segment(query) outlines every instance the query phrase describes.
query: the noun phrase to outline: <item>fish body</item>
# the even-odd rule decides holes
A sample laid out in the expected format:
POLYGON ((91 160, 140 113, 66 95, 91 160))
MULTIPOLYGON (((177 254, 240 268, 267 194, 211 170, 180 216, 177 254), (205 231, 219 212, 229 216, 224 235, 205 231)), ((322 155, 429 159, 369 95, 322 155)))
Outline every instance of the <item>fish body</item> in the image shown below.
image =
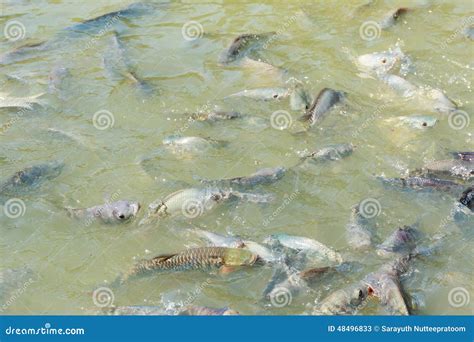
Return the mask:
POLYGON ((71 216, 78 219, 91 221, 96 219, 103 223, 110 224, 124 223, 137 216, 140 206, 140 205, 137 201, 121 200, 112 203, 108 203, 87 208, 82 209, 66 208, 66 209, 71 216))
POLYGON ((324 299, 322 301, 314 310, 312 314, 321 315, 355 315, 362 305, 366 300, 369 294, 367 285, 363 282, 357 283, 338 290, 332 293, 324 299))
POLYGON ((210 149, 224 145, 226 143, 212 140, 213 139, 199 137, 195 136, 188 136, 184 137, 178 136, 170 136, 163 139, 163 145, 174 153, 179 154, 194 153, 192 154, 200 153, 204 153, 210 149))
POLYGON ((352 211, 350 221, 346 226, 346 239, 349 245, 353 248, 361 250, 362 249, 368 249, 372 245, 373 235, 372 230, 369 226, 368 219, 361 215, 359 209, 359 205, 352 207, 352 211))
POLYGON ((276 100, 280 100, 289 96, 290 96, 290 90, 286 88, 258 88, 254 89, 250 89, 241 91, 227 96, 227 98, 239 98, 241 97, 250 98, 254 100, 267 101, 276 100))
POLYGON ((55 66, 51 71, 48 76, 48 89, 49 93, 56 93, 60 94, 60 98, 64 100, 64 96, 61 93, 64 81, 66 77, 70 76, 69 70, 65 67, 61 66, 55 66))
POLYGON ((292 236, 285 234, 274 234, 267 238, 266 238, 264 242, 270 245, 274 246, 279 244, 283 246, 288 248, 302 251, 311 252, 311 256, 319 257, 320 259, 340 263, 342 262, 342 257, 340 254, 329 247, 315 240, 309 238, 298 236, 292 236))
POLYGON ((337 104, 342 101, 345 96, 344 93, 339 91, 328 88, 323 88, 320 92, 306 113, 301 119, 303 121, 309 122, 311 126, 315 125, 315 124, 320 122, 331 109, 337 104))
POLYGON ((222 247, 239 248, 243 247, 244 243, 242 239, 230 236, 226 236, 212 232, 199 229, 198 228, 192 230, 193 233, 206 240, 210 242, 213 246, 222 247))
POLYGON ((473 212, 474 212, 474 187, 469 187, 471 188, 466 189, 461 196, 460 200, 459 201, 461 204, 468 208, 473 212))
POLYGON ((463 190, 462 185, 452 181, 435 178, 412 176, 414 177, 398 178, 389 178, 379 177, 383 183, 387 184, 401 188, 407 188, 415 190, 435 190, 454 193, 458 193, 463 190))
POLYGON ((243 34, 235 38, 229 47, 224 51, 220 57, 220 63, 225 64, 231 63, 238 60, 242 58, 265 43, 270 38, 275 35, 275 32, 268 32, 270 33, 256 34, 243 34))
POLYGON ((389 49, 388 51, 371 53, 362 55, 357 58, 356 63, 360 70, 367 73, 372 74, 378 77, 385 75, 395 67, 399 62, 404 60, 407 58, 398 46, 393 49, 389 49))
POLYGON ((7 180, 0 186, 0 197, 11 197, 25 195, 30 193, 48 180, 52 180, 60 175, 64 167, 64 163, 56 161, 46 163, 32 166, 17 172, 7 180))
POLYGON ((210 111, 212 112, 196 113, 192 113, 189 117, 193 119, 193 120, 200 121, 213 122, 231 120, 237 119, 242 117, 242 116, 239 112, 231 111, 210 111))
POLYGON ((303 157, 303 159, 310 159, 313 161, 327 161, 329 160, 334 161, 342 159, 352 154, 354 147, 352 144, 336 144, 327 146, 308 155, 303 157))
POLYGON ((396 122, 397 127, 398 126, 402 125, 411 127, 417 129, 424 129, 434 127, 438 121, 436 117, 431 116, 427 115, 414 115, 410 116, 402 116, 391 118, 386 120, 386 122, 391 123, 396 122))
POLYGON ((414 85, 405 79, 397 75, 391 74, 386 74, 382 76, 381 75, 380 80, 385 83, 397 93, 401 96, 406 97, 411 97, 415 95, 418 91, 418 87, 414 85))
POLYGON ((419 239, 420 235, 419 231, 409 226, 405 226, 396 229, 382 244, 377 247, 377 254, 384 257, 387 257, 395 255, 406 254, 410 253, 416 248, 416 244, 419 239))
POLYGON ((202 180, 203 183, 207 183, 222 186, 228 186, 253 187, 259 185, 266 185, 271 184, 279 180, 283 177, 287 170, 282 167, 277 167, 275 168, 267 168, 261 169, 251 175, 227 179, 217 180, 202 180))
POLYGON ((474 161, 460 160, 439 160, 437 161, 429 162, 423 166, 423 171, 429 175, 440 176, 445 176, 445 175, 462 178, 467 180, 474 177, 474 161))
POLYGON ((33 109, 33 104, 43 105, 44 102, 39 98, 45 94, 43 93, 37 94, 32 96, 22 97, 12 97, 5 93, 0 93, 0 108, 16 108, 33 109))
POLYGON ((295 85, 290 94, 290 106, 292 110, 308 110, 311 105, 312 101, 311 95, 303 88, 303 85, 299 83, 295 85))
POLYGON ((385 30, 390 28, 395 25, 400 18, 408 12, 408 8, 397 8, 397 9, 389 11, 382 19, 379 23, 380 27, 385 30))
POLYGON ((469 161, 474 162, 474 152, 452 152, 451 154, 457 159, 469 161))
POLYGON ((124 279, 126 280, 132 277, 148 275, 153 273, 162 272, 172 272, 192 270, 207 270, 218 269, 225 266, 228 267, 251 266, 256 263, 258 256, 245 249, 238 248, 216 247, 201 247, 199 248, 193 248, 177 253, 160 255, 151 259, 144 259, 135 264, 132 268, 126 275, 124 279))

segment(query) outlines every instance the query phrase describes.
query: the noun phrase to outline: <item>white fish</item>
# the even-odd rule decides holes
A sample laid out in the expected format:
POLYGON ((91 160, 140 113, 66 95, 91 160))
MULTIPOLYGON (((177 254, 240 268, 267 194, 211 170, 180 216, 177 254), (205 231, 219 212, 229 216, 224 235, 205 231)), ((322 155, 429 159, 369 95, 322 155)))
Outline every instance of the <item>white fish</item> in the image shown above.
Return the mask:
POLYGON ((32 96, 24 97, 13 97, 6 93, 0 93, 0 108, 19 108, 32 109, 34 104, 44 105, 43 101, 38 98, 45 94, 43 93, 37 94, 32 96))

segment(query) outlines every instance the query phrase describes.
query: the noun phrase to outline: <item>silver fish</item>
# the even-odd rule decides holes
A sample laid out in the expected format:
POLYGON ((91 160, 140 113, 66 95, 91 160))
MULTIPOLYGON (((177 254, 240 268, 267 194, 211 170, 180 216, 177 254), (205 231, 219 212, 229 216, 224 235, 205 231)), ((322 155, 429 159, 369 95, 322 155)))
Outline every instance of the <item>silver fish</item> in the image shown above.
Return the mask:
POLYGON ((352 209, 350 221, 346 226, 346 239, 351 247, 358 249, 365 249, 369 248, 372 244, 373 237, 373 233, 371 227, 369 227, 369 220, 362 215, 361 216, 359 205, 355 205, 352 209))
POLYGON ((289 96, 290 96, 290 90, 286 88, 258 88, 254 89, 244 90, 227 96, 227 98, 243 97, 250 98, 256 100, 268 101, 273 100, 280 100, 289 96))
POLYGON ((351 155, 355 147, 351 144, 335 144, 333 145, 329 145, 319 150, 313 152, 308 155, 302 157, 303 160, 310 159, 310 160, 320 162, 329 160, 334 161, 339 160, 351 155))
POLYGON ((276 167, 274 168, 267 168, 261 169, 251 175, 226 179, 216 180, 201 180, 201 182, 218 186, 227 186, 232 187, 236 186, 245 187, 253 187, 257 185, 266 185, 271 184, 281 179, 285 174, 287 170, 282 167, 276 167))
POLYGON ((329 88, 323 88, 320 92, 309 109, 308 108, 306 114, 299 120, 309 122, 311 126, 315 125, 315 124, 320 122, 331 109, 337 104, 342 101, 345 96, 344 92, 334 90, 329 88))
POLYGON ((404 226, 396 229, 382 244, 377 247, 377 254, 384 257, 390 257, 394 255, 404 254, 408 254, 412 252, 416 247, 417 242, 420 237, 420 232, 416 229, 412 227, 408 226, 404 226))
POLYGON ((438 119, 432 116, 426 115, 414 115, 410 116, 400 116, 384 120, 389 123, 396 123, 397 126, 406 125, 413 128, 420 129, 424 129, 434 127, 438 121, 438 119))
POLYGON ((36 104, 43 106, 45 102, 39 98, 45 94, 43 93, 25 97, 13 97, 6 93, 0 93, 0 108, 16 108, 33 109, 33 105, 36 104))
POLYGON ((137 201, 121 200, 111 203, 107 203, 102 205, 98 205, 88 208, 81 209, 75 208, 66 208, 67 212, 73 217, 78 219, 91 221, 96 219, 103 223, 110 224, 116 224, 126 222, 135 217, 139 213, 140 205, 137 201))

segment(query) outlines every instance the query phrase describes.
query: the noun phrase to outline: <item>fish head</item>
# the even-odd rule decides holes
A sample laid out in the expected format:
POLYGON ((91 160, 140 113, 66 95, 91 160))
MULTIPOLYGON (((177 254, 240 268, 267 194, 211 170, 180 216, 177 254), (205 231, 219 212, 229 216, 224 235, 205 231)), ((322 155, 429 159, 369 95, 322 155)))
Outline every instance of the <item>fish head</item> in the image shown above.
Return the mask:
POLYGON ((466 190, 463 193, 460 199, 460 203, 462 204, 474 212, 474 187, 471 187, 466 190))
POLYGON ((140 209, 140 204, 135 201, 121 200, 111 204, 112 208, 112 214, 115 219, 120 222, 124 222, 129 220, 137 215, 140 209))
POLYGON ((401 57, 397 54, 386 52, 379 53, 375 53, 367 54, 362 55, 357 58, 357 63, 359 67, 365 71, 369 71, 379 75, 385 74, 391 70, 399 61, 401 57))
POLYGON ((258 259, 257 255, 245 249, 229 248, 226 252, 224 260, 226 266, 238 266, 253 265, 258 259))

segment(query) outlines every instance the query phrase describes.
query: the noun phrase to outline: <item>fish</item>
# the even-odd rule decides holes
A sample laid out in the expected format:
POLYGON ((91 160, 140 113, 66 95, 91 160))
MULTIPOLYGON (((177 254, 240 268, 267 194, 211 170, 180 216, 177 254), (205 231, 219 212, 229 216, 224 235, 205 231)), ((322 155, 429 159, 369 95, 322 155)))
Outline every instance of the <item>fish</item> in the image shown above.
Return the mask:
POLYGON ((412 252, 417 246, 417 242, 420 238, 420 232, 416 229, 410 226, 404 226, 396 229, 383 243, 378 246, 376 251, 379 256, 386 257, 390 257, 394 255, 399 255, 408 254, 412 252))
POLYGON ((386 84, 394 90, 398 95, 405 97, 413 97, 419 90, 419 88, 400 76, 391 74, 387 74, 380 76, 380 80, 386 84))
POLYGON ((309 238, 298 236, 293 236, 281 233, 283 234, 273 234, 266 238, 263 242, 271 246, 276 246, 281 245, 288 248, 307 252, 311 253, 311 256, 315 257, 322 260, 328 260, 332 262, 342 263, 342 256, 331 248, 315 240, 309 238))
POLYGON ((226 307, 222 308, 214 308, 202 306, 189 306, 184 310, 182 314, 184 315, 201 316, 220 316, 235 315, 239 315, 239 312, 230 308, 226 307))
POLYGON ((377 177, 385 184, 390 185, 404 189, 409 189, 421 191, 422 190, 434 190, 447 192, 452 193, 459 193, 463 190, 463 186, 460 184, 452 181, 429 177, 417 176, 412 177, 398 178, 393 178, 377 177))
POLYGON ((29 43, 25 44, 14 49, 13 50, 0 55, 0 65, 6 65, 28 59, 46 52, 55 45, 48 41, 40 41, 42 42, 29 43))
POLYGON ((422 92, 423 96, 426 97, 426 100, 433 109, 438 112, 444 114, 449 114, 458 109, 457 104, 452 101, 442 90, 434 88, 429 87, 425 87, 422 92))
POLYGON ((378 271, 371 273, 365 277, 363 281, 368 287, 368 295, 376 297, 380 300, 381 305, 387 309, 391 315, 409 315, 410 311, 405 298, 406 296, 400 283, 400 276, 408 270, 409 262, 413 257, 409 254, 405 256, 397 259, 387 265, 383 265, 378 271))
POLYGON ((380 77, 387 74, 397 66, 399 62, 403 64, 400 68, 407 69, 411 62, 408 58, 403 52, 399 46, 394 47, 396 48, 391 48, 387 51, 382 52, 378 52, 361 55, 355 61, 358 68, 362 71, 380 77))
POLYGON ((418 129, 424 129, 434 127, 439 120, 435 117, 427 115, 413 115, 409 116, 400 116, 384 120, 389 123, 396 123, 396 127, 397 126, 403 125, 418 129))
POLYGON ((463 35, 467 38, 471 40, 474 40, 474 26, 469 26, 471 27, 466 27, 463 31, 463 35))
POLYGON ((422 174, 426 176, 434 176, 438 177, 443 176, 449 176, 461 178, 467 180, 474 177, 474 161, 470 161, 459 159, 438 160, 430 162, 424 165, 421 171, 422 174))
POLYGON ((124 200, 98 205, 88 208, 80 209, 82 208, 65 208, 70 216, 77 219, 92 221, 98 219, 101 223, 110 224, 117 224, 126 222, 137 216, 140 209, 140 205, 137 201, 124 200))
POLYGON ((290 94, 290 108, 293 110, 308 110, 311 105, 312 101, 312 98, 308 91, 304 89, 302 84, 297 83, 291 91, 290 94))
POLYGON ((150 84, 149 84, 138 76, 137 72, 127 56, 126 49, 117 32, 115 30, 112 36, 112 43, 110 48, 106 50, 106 52, 103 58, 103 62, 104 66, 107 71, 107 75, 112 79, 128 80, 142 91, 145 93, 151 93, 153 90, 150 84))
POLYGON ((346 232, 345 236, 348 243, 352 248, 360 250, 364 249, 368 249, 372 244, 373 236, 373 232, 369 224, 369 220, 360 214, 360 204, 353 206, 350 221, 346 226, 346 232))
POLYGON ((201 180, 202 183, 207 184, 211 184, 215 186, 224 186, 233 187, 237 186, 242 187, 253 187, 259 185, 268 185, 273 183, 279 180, 286 174, 287 170, 283 167, 276 167, 274 168, 267 168, 261 169, 252 174, 248 176, 244 176, 232 178, 216 180, 201 180))
POLYGON ((243 240, 243 245, 240 247, 246 249, 259 256, 260 260, 264 262, 269 264, 274 263, 281 259, 281 255, 258 243, 250 240, 243 240))
POLYGON ((216 247, 200 247, 185 250, 181 252, 161 255, 155 257, 151 259, 143 259, 136 263, 122 278, 122 282, 128 280, 138 277, 150 275, 155 273, 170 272, 176 272, 194 270, 204 270, 221 269, 221 271, 226 272, 234 267, 252 266, 257 263, 258 256, 245 249, 238 248, 216 247))
POLYGON ((163 200, 159 199, 151 203, 148 207, 148 212, 144 218, 140 221, 140 225, 150 223, 155 219, 169 217, 175 217, 179 216, 191 219, 201 216, 212 209, 218 204, 233 199, 237 199, 257 203, 267 203, 273 200, 273 196, 248 193, 242 193, 237 191, 215 188, 217 187, 207 187, 203 188, 188 188, 177 191, 167 196, 163 200))
POLYGON ((171 151, 176 154, 199 154, 204 153, 213 148, 224 147, 227 143, 222 141, 218 141, 208 138, 204 138, 196 136, 187 136, 185 137, 174 135, 167 137, 162 141, 163 145, 171 151))
POLYGON ((313 309, 313 315, 355 315, 357 312, 367 300, 369 294, 367 285, 363 281, 359 282, 333 292, 321 301, 322 302, 313 309))
POLYGON ((379 25, 382 29, 386 30, 395 25, 398 20, 409 11, 407 8, 397 8, 397 9, 389 11, 382 19, 379 23, 379 25))
POLYGON ((310 160, 319 162, 326 161, 336 161, 342 159, 351 155, 355 147, 351 144, 335 144, 333 145, 329 145, 302 157, 302 161, 303 160, 311 159, 310 160))
POLYGON ((114 315, 119 316, 123 315, 130 316, 151 316, 156 315, 160 316, 167 315, 171 314, 166 310, 161 307, 157 306, 112 306, 104 308, 102 312, 108 315, 114 315))
POLYGON ((209 111, 211 112, 193 113, 187 115, 193 120, 197 121, 201 121, 212 122, 221 121, 232 120, 237 119, 242 117, 242 114, 238 112, 232 111, 209 111))
POLYGON ((53 179, 59 176, 63 170, 65 163, 58 161, 53 161, 24 168, 24 169, 16 172, 8 179, 0 185, 0 204, 6 198, 30 194, 41 186, 45 182, 53 179))
POLYGON ((315 99, 311 106, 307 111, 305 115, 300 118, 300 122, 301 121, 309 122, 311 126, 315 125, 315 124, 320 122, 331 109, 345 98, 345 93, 335 90, 328 88, 323 88, 320 92, 315 99))
POLYGON ((276 100, 280 100, 286 98, 290 96, 290 90, 286 88, 258 88, 254 89, 250 89, 241 91, 227 96, 226 98, 239 98, 243 97, 248 98, 255 100, 265 101, 276 100))
POLYGON ((0 92, 0 108, 18 108, 29 109, 29 110, 33 109, 33 105, 38 104, 36 105, 44 106, 45 102, 39 98, 45 94, 41 93, 35 95, 24 97, 15 97, 8 95, 10 94, 0 92))
POLYGON ((236 37, 227 49, 220 55, 219 62, 222 64, 228 64, 236 61, 244 57, 254 50, 258 48, 276 34, 275 32, 268 32, 270 33, 252 34, 243 34, 236 37))
POLYGON ((469 161, 474 161, 474 152, 451 152, 451 156, 452 155, 457 159, 469 161))
POLYGON ((65 95, 61 93, 65 77, 70 77, 70 73, 68 68, 61 66, 55 66, 51 71, 48 76, 48 92, 52 94, 57 93, 55 94, 59 94, 60 99, 65 99, 65 95))
POLYGON ((460 203, 471 210, 473 213, 474 211, 474 187, 469 187, 469 188, 465 190, 462 194, 460 199, 459 200, 460 203))

